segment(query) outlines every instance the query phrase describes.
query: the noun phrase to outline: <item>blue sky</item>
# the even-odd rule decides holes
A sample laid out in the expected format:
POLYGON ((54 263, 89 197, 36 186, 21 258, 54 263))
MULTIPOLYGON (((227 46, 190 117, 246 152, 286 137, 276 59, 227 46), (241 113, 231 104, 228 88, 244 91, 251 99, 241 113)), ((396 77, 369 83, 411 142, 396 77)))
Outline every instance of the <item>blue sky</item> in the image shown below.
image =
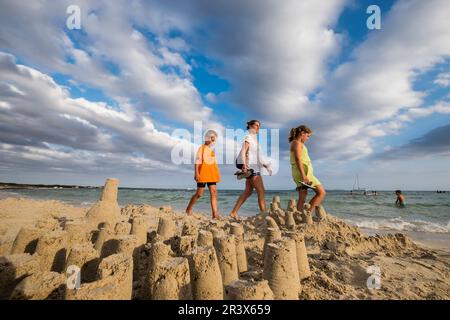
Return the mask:
MULTIPOLYGON (((423 190, 450 189, 450 89, 450 9, 445 0, 355 1, 351 0, 257 1, 194 0, 179 2, 161 1, 70 1, 21 3, 5 0, 0 3, 0 181, 31 183, 55 183, 101 185, 107 177, 119 177, 122 186, 141 187, 186 188, 194 186, 192 165, 175 165, 170 153, 179 142, 172 134, 177 128, 193 132, 194 121, 202 121, 204 128, 214 128, 221 133, 226 129, 243 129, 247 120, 260 119, 263 128, 280 130, 279 157, 271 159, 280 168, 274 176, 264 178, 267 189, 294 189, 287 154, 286 135, 291 127, 307 123, 315 132, 308 145, 316 174, 327 189, 350 189, 357 173, 363 185, 373 189, 396 189, 423 190), (370 30, 366 27, 367 7, 374 4, 381 8, 381 30, 370 30), (77 4, 81 12, 81 30, 69 30, 66 25, 68 5, 77 4)), ((221 165, 222 181, 219 188, 239 189, 244 186, 233 177, 233 164, 221 165)), ((192 140, 183 142, 190 150, 196 148, 192 140)))

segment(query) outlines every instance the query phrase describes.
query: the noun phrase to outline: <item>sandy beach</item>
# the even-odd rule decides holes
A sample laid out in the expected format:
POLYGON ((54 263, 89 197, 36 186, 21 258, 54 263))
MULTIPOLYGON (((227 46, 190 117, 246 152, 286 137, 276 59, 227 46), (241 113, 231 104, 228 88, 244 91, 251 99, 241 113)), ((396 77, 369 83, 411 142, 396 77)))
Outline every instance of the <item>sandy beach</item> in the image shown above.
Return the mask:
POLYGON ((10 198, 0 199, 0 299, 266 299, 450 299, 450 247, 438 238, 433 241, 412 241, 418 234, 379 234, 352 226, 323 210, 315 214, 308 215, 293 209, 293 203, 278 203, 276 198, 272 200, 271 210, 239 221, 227 220, 211 220, 207 214, 195 212, 192 217, 171 209, 170 203, 161 207, 148 204, 119 207, 117 203, 117 180, 108 180, 99 201, 90 208, 78 207, 59 201, 10 198), (70 265, 81 266, 79 290, 71 290, 68 286, 70 276, 65 273, 70 265))

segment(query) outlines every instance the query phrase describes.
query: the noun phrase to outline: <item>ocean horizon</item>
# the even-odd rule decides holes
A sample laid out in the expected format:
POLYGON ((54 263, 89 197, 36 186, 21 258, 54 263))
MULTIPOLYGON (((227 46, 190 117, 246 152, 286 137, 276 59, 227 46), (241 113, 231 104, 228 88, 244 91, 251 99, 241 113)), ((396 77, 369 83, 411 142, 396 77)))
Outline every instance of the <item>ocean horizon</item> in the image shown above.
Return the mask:
MULTIPOLYGON (((406 208, 400 208, 395 205, 395 193, 391 190, 377 190, 378 196, 357 194, 351 195, 349 190, 328 190, 323 205, 328 212, 358 227, 367 229, 394 232, 420 232, 450 235, 450 193, 436 193, 436 191, 426 191, 402 190, 406 198, 406 208)), ((154 188, 138 188, 120 187, 118 195, 119 206, 147 204, 155 206, 171 205, 173 209, 183 213, 195 188, 180 189, 154 188)), ((27 189, 0 189, 0 198, 15 197, 23 197, 35 199, 64 201, 75 206, 90 207, 97 201, 100 195, 101 188, 60 189, 48 188, 31 188, 27 189)), ((243 189, 219 189, 217 202, 219 211, 222 215, 228 215, 243 189)), ((284 208, 290 199, 297 199, 297 192, 293 190, 266 190, 266 202, 268 207, 274 195, 280 196, 284 208)), ((240 210, 239 215, 246 217, 259 213, 255 191, 240 210)), ((209 193, 207 189, 202 197, 194 207, 194 211, 210 215, 209 193)), ((308 200, 313 196, 311 191, 308 196, 308 200)))

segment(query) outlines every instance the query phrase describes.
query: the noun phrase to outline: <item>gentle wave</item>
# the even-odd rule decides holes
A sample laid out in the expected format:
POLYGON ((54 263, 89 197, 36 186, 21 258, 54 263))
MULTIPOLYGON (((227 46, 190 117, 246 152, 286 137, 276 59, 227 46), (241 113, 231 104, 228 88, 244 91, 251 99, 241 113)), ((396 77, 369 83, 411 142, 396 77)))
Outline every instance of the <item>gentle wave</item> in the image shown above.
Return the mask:
POLYGON ((438 233, 450 233, 450 221, 445 225, 443 225, 429 221, 417 220, 406 221, 401 218, 393 218, 391 219, 369 220, 358 220, 346 219, 351 223, 361 228, 365 228, 379 230, 409 231, 423 232, 438 233))

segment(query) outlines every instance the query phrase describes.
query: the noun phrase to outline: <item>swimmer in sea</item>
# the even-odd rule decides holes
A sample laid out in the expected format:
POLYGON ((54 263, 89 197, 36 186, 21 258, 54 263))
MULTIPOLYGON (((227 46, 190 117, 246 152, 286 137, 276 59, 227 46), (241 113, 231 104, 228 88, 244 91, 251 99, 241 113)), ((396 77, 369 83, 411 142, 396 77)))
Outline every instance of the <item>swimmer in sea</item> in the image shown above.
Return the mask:
POLYGON ((403 196, 401 190, 396 190, 395 193, 397 197, 395 204, 400 207, 405 207, 405 199, 404 194, 403 196))

